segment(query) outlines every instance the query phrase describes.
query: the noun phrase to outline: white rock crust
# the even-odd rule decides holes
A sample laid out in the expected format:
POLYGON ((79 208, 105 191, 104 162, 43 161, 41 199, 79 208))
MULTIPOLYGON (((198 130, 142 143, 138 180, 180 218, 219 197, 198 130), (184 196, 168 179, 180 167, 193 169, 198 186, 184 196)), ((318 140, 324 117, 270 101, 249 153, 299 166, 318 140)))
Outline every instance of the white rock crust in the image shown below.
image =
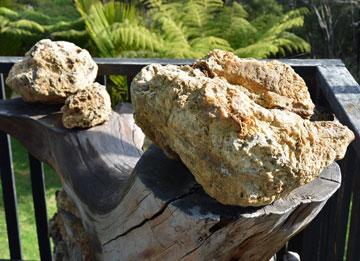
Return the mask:
MULTIPOLYGON (((333 121, 324 121, 312 122, 285 108, 268 108, 258 101, 257 93, 252 92, 252 87, 237 84, 231 84, 225 77, 219 77, 210 69, 199 68, 196 64, 192 67, 186 66, 179 67, 171 65, 163 66, 156 64, 145 67, 134 79, 131 86, 131 96, 135 111, 135 120, 149 138, 170 155, 179 156, 208 194, 224 204, 248 206, 257 206, 269 204, 275 200, 286 195, 292 190, 315 179, 323 169, 335 160, 343 158, 348 145, 354 138, 353 133, 345 126, 333 121)), ((303 104, 310 104, 307 100, 303 104)))
POLYGON ((62 120, 64 127, 69 128, 73 128, 77 127, 82 128, 87 128, 95 126, 103 123, 109 120, 112 111, 111 106, 111 102, 110 97, 106 90, 105 86, 103 86, 97 83, 94 83, 85 89, 78 91, 77 93, 70 96, 66 99, 65 104, 62 108, 63 115, 62 116, 62 120))
POLYGON ((56 104, 56 103, 63 104, 66 98, 70 95, 84 88, 93 83, 96 77, 98 67, 86 50, 80 48, 72 43, 63 41, 54 42, 48 39, 44 39, 35 44, 25 55, 24 59, 13 66, 9 73, 6 83, 15 91, 21 95, 25 102, 36 102, 56 104))

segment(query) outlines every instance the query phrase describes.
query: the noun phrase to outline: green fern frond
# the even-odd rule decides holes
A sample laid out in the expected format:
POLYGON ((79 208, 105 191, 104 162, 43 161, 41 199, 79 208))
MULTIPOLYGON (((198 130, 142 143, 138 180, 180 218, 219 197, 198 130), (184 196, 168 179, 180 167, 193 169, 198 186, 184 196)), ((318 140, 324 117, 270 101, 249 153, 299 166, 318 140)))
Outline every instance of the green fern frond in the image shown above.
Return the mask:
POLYGON ((117 52, 120 53, 124 50, 141 50, 158 51, 163 48, 163 42, 161 38, 156 34, 150 31, 146 28, 142 26, 136 24, 132 24, 128 22, 122 23, 117 23, 112 26, 110 30, 111 30, 112 40, 114 44, 118 48, 117 52))
POLYGON ((198 57, 193 57, 195 58, 199 58, 202 56, 204 56, 212 50, 215 49, 220 49, 224 50, 231 51, 233 50, 229 43, 229 42, 224 39, 212 36, 207 36, 209 37, 197 38, 193 40, 191 42, 190 40, 191 48, 197 51, 202 53, 202 55, 198 57))
MULTIPOLYGON (((233 1, 230 5, 224 5, 222 0, 140 0, 147 8, 144 17, 139 18, 135 6, 120 3, 113 0, 103 3, 98 0, 75 0, 75 4, 85 23, 87 31, 100 56, 123 57, 158 57, 181 58, 198 58, 204 56, 211 50, 216 48, 233 51, 241 57, 248 57, 263 58, 297 52, 307 52, 311 48, 307 42, 292 32, 294 28, 301 27, 304 21, 305 9, 299 9, 280 15, 283 11, 275 8, 276 12, 263 12, 257 17, 250 17, 243 5, 233 1)), ((124 77, 109 77, 111 87, 109 91, 114 103, 121 99, 126 99, 127 89, 124 77)), ((261 5, 260 0, 255 3, 261 5)), ((269 4, 275 2, 270 0, 269 4)))
POLYGON ((296 17, 288 20, 283 21, 280 23, 276 24, 265 33, 262 38, 266 38, 266 37, 279 35, 281 33, 291 29, 303 26, 304 20, 304 18, 302 17, 296 17))
POLYGON ((292 18, 294 18, 307 15, 308 13, 309 15, 309 10, 305 7, 301 8, 299 8, 292 10, 291 10, 284 15, 282 16, 282 20, 283 22, 292 18))
POLYGON ((163 1, 161 0, 140 0, 141 3, 149 9, 156 9, 160 8, 163 4, 163 1))
POLYGON ((99 2, 98 0, 75 0, 74 2, 77 10, 81 15, 86 15, 89 11, 92 5, 93 5, 99 2))
POLYGON ((209 20, 207 27, 208 33, 226 39, 231 45, 235 49, 236 49, 242 46, 245 46, 252 41, 257 32, 257 30, 247 19, 248 14, 242 6, 235 2, 230 6, 226 6, 220 10, 215 14, 214 18, 209 20))
POLYGON ((88 34, 86 30, 84 30, 80 31, 71 29, 71 30, 64 31, 51 33, 50 35, 50 39, 60 41, 58 40, 65 41, 70 41, 76 44, 76 45, 85 46, 87 46, 86 45, 88 38, 88 34))
POLYGON ((10 21, 8 18, 1 16, 0 16, 0 32, 6 29, 7 25, 11 22, 10 21))
POLYGON ((16 12, 10 9, 4 7, 0 7, 0 16, 2 16, 12 21, 16 20, 20 18, 20 15, 16 12))
POLYGON ((103 5, 103 9, 104 15, 106 18, 109 24, 113 24, 117 22, 120 23, 125 21, 126 20, 130 21, 134 23, 137 23, 137 10, 135 6, 120 2, 116 2, 112 0, 103 5))
POLYGON ((185 26, 189 28, 191 32, 190 35, 195 36, 204 35, 204 28, 209 20, 213 16, 214 12, 223 7, 223 2, 220 0, 191 0, 193 1, 188 1, 183 5, 182 10, 183 15, 182 20, 185 26))
POLYGON ((108 22, 104 13, 103 6, 100 2, 98 2, 90 7, 89 14, 84 17, 86 26, 90 36, 98 48, 102 56, 108 57, 112 57, 116 56, 115 47, 112 41, 111 42, 112 37, 111 33, 109 29, 110 26, 108 22))
POLYGON ((17 29, 29 31, 29 32, 42 34, 45 30, 43 26, 35 22, 29 20, 21 19, 11 23, 11 27, 14 29, 17 29))
POLYGON ((61 21, 54 24, 49 25, 45 26, 46 30, 50 32, 57 32, 71 30, 76 30, 81 31, 85 30, 85 27, 83 19, 78 19, 70 22, 66 21, 61 21))
POLYGON ((47 15, 31 9, 27 8, 21 14, 21 18, 24 19, 36 22, 43 25, 50 25, 55 22, 54 19, 55 18, 50 17, 47 15))
POLYGON ((111 103, 114 105, 118 104, 119 102, 128 100, 128 95, 127 84, 127 79, 125 76, 115 75, 110 75, 109 78, 110 82, 107 87, 107 89, 110 95, 111 99, 111 103))
POLYGON ((161 25, 161 32, 165 41, 173 48, 175 46, 180 49, 188 49, 191 47, 190 46, 187 39, 188 38, 187 31, 186 27, 182 25, 182 23, 178 21, 176 21, 168 17, 162 17, 160 21, 161 25))
POLYGON ((285 51, 283 55, 286 55, 286 53, 296 53, 301 52, 305 53, 310 52, 311 48, 310 44, 305 41, 305 40, 298 36, 293 33, 287 32, 285 32, 281 34, 281 35, 277 40, 277 41, 281 41, 280 44, 281 48, 285 51))
POLYGON ((279 46, 273 43, 269 42, 257 42, 255 43, 245 47, 241 48, 235 50, 234 53, 240 57, 247 58, 251 58, 249 57, 256 58, 266 58, 277 54, 279 50, 279 46))

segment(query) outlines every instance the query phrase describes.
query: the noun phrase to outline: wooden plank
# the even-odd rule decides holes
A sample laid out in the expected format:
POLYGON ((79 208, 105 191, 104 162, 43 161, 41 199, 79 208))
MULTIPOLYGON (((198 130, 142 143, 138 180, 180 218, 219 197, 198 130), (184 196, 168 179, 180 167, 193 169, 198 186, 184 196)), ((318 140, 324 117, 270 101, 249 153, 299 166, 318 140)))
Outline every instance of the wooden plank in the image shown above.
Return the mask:
MULTIPOLYGON (((290 250, 295 250, 301 252, 301 257, 305 260, 342 260, 344 252, 345 241, 352 183, 354 172, 354 166, 356 151, 350 146, 346 157, 341 163, 344 179, 343 185, 340 190, 333 198, 331 198, 322 211, 310 226, 301 233, 290 242, 290 250)), ((316 68, 317 77, 317 83, 318 87, 313 98, 316 104, 332 109, 341 121, 356 130, 356 125, 351 126, 350 121, 359 116, 359 114, 351 115, 346 109, 356 104, 359 105, 359 102, 355 101, 359 96, 359 89, 357 83, 353 79, 344 66, 320 66, 316 68), (349 93, 352 97, 348 97, 349 93)))
POLYGON ((355 132, 356 139, 349 148, 346 158, 341 164, 343 172, 345 176, 343 186, 338 193, 335 198, 329 201, 326 215, 322 223, 326 230, 321 238, 326 238, 327 244, 320 246, 320 260, 340 260, 343 258, 346 232, 347 230, 348 213, 350 201, 352 187, 354 175, 359 175, 354 168, 354 162, 356 162, 356 154, 359 155, 360 149, 359 131, 360 129, 360 90, 359 86, 345 67, 339 66, 318 66, 317 73, 318 85, 323 93, 327 103, 340 121, 345 124, 355 132))
POLYGON ((321 89, 332 110, 340 121, 341 122, 349 127, 355 134, 356 140, 352 143, 358 155, 360 155, 360 88, 358 84, 349 72, 344 66, 319 66, 317 69, 317 73, 318 85, 321 89))

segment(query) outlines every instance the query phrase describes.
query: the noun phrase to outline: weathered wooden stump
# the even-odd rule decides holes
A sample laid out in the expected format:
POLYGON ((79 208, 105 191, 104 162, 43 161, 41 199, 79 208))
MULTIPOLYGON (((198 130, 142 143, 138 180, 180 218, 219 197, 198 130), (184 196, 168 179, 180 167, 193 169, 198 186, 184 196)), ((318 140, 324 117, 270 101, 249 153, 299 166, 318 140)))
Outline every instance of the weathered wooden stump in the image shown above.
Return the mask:
POLYGON ((265 207, 249 208, 222 205, 208 196, 196 182, 185 166, 179 161, 169 159, 154 144, 142 155, 141 149, 144 137, 141 131, 133 122, 131 104, 123 104, 117 107, 109 122, 103 125, 86 130, 66 130, 61 125, 59 107, 23 103, 20 99, 0 101, 0 129, 19 139, 33 155, 52 166, 62 178, 64 192, 57 194, 59 211, 53 222, 52 235, 56 244, 56 257, 65 259, 138 260, 150 259, 157 260, 268 260, 296 233, 305 227, 318 213, 332 194, 339 188, 341 181, 340 171, 336 162, 324 170, 316 180, 291 192, 287 197, 265 207))

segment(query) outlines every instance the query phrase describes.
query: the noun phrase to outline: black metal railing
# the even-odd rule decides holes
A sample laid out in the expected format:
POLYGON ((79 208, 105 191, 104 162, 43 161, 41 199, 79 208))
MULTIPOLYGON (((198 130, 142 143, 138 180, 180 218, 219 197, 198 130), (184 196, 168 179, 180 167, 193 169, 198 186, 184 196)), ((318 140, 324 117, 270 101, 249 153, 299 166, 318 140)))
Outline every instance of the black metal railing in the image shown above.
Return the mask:
MULTIPOLYGON (((338 191, 328 202, 322 211, 310 225, 290 241, 288 245, 289 250, 297 251, 303 260, 360 260, 360 203, 360 176, 358 172, 360 165, 360 88, 353 78, 340 60, 282 60, 292 66, 306 81, 313 100, 316 104, 324 106, 331 110, 341 122, 350 127, 355 133, 356 139, 349 148, 345 158, 339 162, 342 172, 342 186, 338 191)), ((11 259, 22 259, 17 210, 15 184, 12 162, 11 149, 8 135, 0 131, 0 169, 10 254, 11 259)), ((46 204, 44 186, 44 174, 41 163, 36 160, 33 156, 29 155, 32 188, 40 256, 42 260, 50 260, 51 254, 48 231, 46 204)), ((127 77, 129 83, 142 67, 150 63, 173 64, 189 64, 193 60, 141 59, 123 59, 101 58, 96 60, 99 66, 98 81, 106 85, 108 75, 123 75, 127 77)), ((0 100, 5 98, 5 92, 4 79, 14 62, 21 60, 21 57, 0 57, 0 100)))

